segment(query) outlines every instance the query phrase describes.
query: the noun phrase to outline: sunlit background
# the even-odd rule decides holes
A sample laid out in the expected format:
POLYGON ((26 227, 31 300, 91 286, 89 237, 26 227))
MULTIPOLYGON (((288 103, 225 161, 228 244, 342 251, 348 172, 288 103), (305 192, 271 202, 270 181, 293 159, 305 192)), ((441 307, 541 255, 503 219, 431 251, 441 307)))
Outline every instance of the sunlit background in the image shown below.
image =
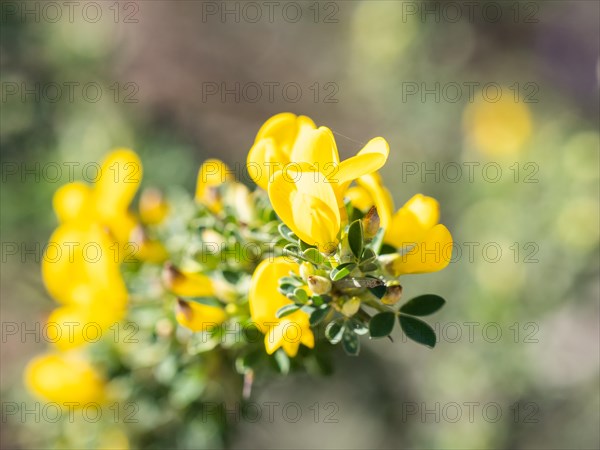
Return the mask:
MULTIPOLYGON (((219 157, 240 172, 259 125, 272 115, 284 111, 307 115, 335 132, 341 155, 348 158, 373 136, 385 136, 392 150, 382 174, 398 207, 418 191, 437 198, 442 206, 442 219, 456 241, 452 265, 440 273, 404 279, 406 297, 425 291, 442 294, 449 303, 433 320, 440 342, 433 351, 408 341, 396 330, 395 343, 366 341, 360 358, 336 355, 336 372, 326 379, 300 375, 258 381, 253 394, 255 402, 299 403, 304 418, 294 423, 281 414, 253 423, 240 419, 232 434, 232 448, 596 448, 600 447, 599 334, 599 110, 599 2, 573 0, 544 2, 474 2, 458 3, 384 1, 282 2, 271 11, 264 3, 192 1, 98 2, 102 17, 79 1, 71 20, 68 8, 44 9, 44 2, 3 2, 1 39, 2 265, 2 402, 31 402, 21 382, 25 361, 46 347, 33 336, 5 335, 4 323, 13 322, 34 328, 53 308, 39 277, 41 250, 56 222, 50 205, 53 191, 69 180, 71 166, 76 179, 95 176, 82 170, 116 146, 129 146, 139 153, 144 165, 144 185, 165 189, 182 184, 192 193, 198 166, 208 157, 219 157)), ((3 408, 2 449, 47 446, 25 431, 20 415, 7 417, 3 408)))

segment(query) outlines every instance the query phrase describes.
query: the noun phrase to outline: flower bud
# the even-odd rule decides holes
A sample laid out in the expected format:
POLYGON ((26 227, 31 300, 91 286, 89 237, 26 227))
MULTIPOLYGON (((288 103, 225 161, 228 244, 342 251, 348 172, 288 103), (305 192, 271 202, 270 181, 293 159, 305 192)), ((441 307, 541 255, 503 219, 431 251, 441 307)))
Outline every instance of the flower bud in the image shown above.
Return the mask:
POLYGON ((388 284, 387 289, 385 294, 381 300, 382 303, 388 305, 394 305, 399 302, 402 296, 402 291, 403 289, 401 285, 397 284, 389 285, 388 284))
POLYGON ((310 289, 314 294, 319 295, 326 294, 330 292, 332 286, 331 281, 327 278, 316 275, 311 275, 307 277, 307 282, 310 289))
POLYGON ((169 207, 161 191, 153 188, 146 188, 141 195, 139 205, 140 218, 143 223, 150 224, 156 224, 161 222, 165 218, 168 213, 169 207))
POLYGON ((312 275, 315 275, 315 271, 314 266, 310 263, 306 261, 305 261, 300 264, 300 270, 299 268, 300 275, 305 282, 308 282, 308 277, 312 275))
POLYGON ((378 213, 377 208, 374 206, 369 209, 369 210, 362 220, 363 230, 364 235, 366 239, 372 239, 377 233, 380 228, 380 217, 378 213))
POLYGON ((206 297, 214 295, 214 289, 212 280, 203 274, 191 273, 185 273, 181 271, 170 262, 167 262, 163 268, 162 279, 165 286, 170 290, 177 295, 185 297, 206 297))
POLYGON ((178 297, 175 309, 176 319, 179 324, 195 332, 203 331, 208 331, 221 324, 227 319, 227 314, 222 308, 184 300, 178 297))
POLYGON ((342 312, 345 316, 350 317, 357 313, 360 308, 361 302, 359 298, 355 296, 351 298, 342 305, 342 312))
POLYGON ((136 251, 132 256, 133 256, 140 260, 155 263, 163 263, 169 256, 163 244, 157 240, 150 239, 143 227, 137 225, 132 231, 130 236, 131 242, 137 246, 136 251))

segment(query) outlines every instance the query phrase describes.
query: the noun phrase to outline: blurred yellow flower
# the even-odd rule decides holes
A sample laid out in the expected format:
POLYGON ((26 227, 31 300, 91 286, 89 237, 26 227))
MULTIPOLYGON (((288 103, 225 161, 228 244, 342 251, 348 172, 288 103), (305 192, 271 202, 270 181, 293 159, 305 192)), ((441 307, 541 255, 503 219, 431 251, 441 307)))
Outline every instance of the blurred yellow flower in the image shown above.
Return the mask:
POLYGON ((425 196, 421 194, 416 194, 399 209, 393 216, 389 233, 386 233, 385 242, 399 249, 399 253, 391 256, 385 255, 390 261, 387 267, 395 276, 406 274, 427 273, 441 270, 449 264, 452 250, 452 236, 446 227, 439 223, 439 204, 434 198, 425 196))
POLYGON ((215 291, 212 280, 208 276, 198 273, 184 272, 168 262, 163 269, 162 278, 164 285, 177 296, 186 297, 206 297, 215 295, 215 291))
POLYGON ((157 224, 163 221, 169 211, 169 206, 164 197, 161 191, 153 188, 148 188, 143 190, 139 202, 139 213, 141 221, 146 224, 157 224))
POLYGON ((509 88, 503 86, 501 98, 496 102, 491 102, 482 95, 477 96, 476 100, 465 108, 463 119, 463 124, 465 135, 478 150, 490 156, 513 155, 520 152, 532 133, 532 119, 529 107, 522 101, 516 101, 509 88))
POLYGON ((60 350, 69 350, 90 343, 97 342, 109 328, 117 323, 126 315, 126 296, 120 297, 121 301, 116 301, 113 293, 104 289, 98 292, 96 298, 89 300, 89 306, 75 305, 62 306, 53 310, 47 319, 48 340, 60 350))
POLYGON ((55 402, 61 405, 72 402, 75 408, 82 407, 92 402, 102 402, 106 396, 104 390, 105 384, 103 378, 90 363, 83 358, 81 354, 70 352, 64 353, 49 353, 38 356, 30 361, 25 370, 25 384, 32 394, 48 402, 55 402))
POLYGON ((108 228, 114 238, 121 243, 128 242, 132 231, 138 223, 128 209, 130 204, 141 182, 142 172, 142 165, 136 153, 129 149, 120 148, 111 152, 101 164, 98 177, 93 188, 81 182, 68 183, 57 190, 53 198, 53 206, 59 220, 62 224, 73 222, 98 223, 108 228))
POLYGON ((213 327, 221 324, 227 319, 227 315, 224 310, 220 307, 202 304, 192 301, 186 301, 178 298, 176 306, 176 320, 183 326, 195 332, 206 331, 213 327))
POLYGON ((298 274, 298 265, 287 261, 282 257, 271 260, 264 260, 257 267, 252 277, 249 293, 249 302, 251 317, 265 337, 265 345, 268 355, 282 347, 288 356, 295 357, 301 344, 310 348, 314 348, 314 336, 310 327, 308 314, 300 310, 281 318, 277 318, 276 314, 279 308, 292 303, 288 298, 279 293, 278 288, 279 278, 289 275, 290 271, 298 274))
POLYGON ((197 202, 204 205, 215 213, 219 212, 222 208, 221 199, 218 190, 219 186, 227 181, 231 181, 233 177, 227 165, 221 161, 216 159, 209 159, 203 163, 198 172, 195 198, 197 202))
POLYGON ((90 292, 102 289, 110 296, 101 301, 105 301, 126 296, 126 292, 119 268, 120 261, 119 250, 100 224, 75 221, 70 221, 59 226, 50 237, 41 265, 43 281, 50 295, 57 301, 64 304, 76 304, 89 306, 90 292))

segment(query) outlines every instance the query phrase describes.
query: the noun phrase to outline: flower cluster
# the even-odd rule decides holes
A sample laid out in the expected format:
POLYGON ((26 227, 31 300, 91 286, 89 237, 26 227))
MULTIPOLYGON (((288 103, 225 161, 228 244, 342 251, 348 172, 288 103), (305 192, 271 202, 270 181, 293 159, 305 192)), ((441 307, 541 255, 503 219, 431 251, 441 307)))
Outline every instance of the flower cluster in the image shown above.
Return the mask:
MULTIPOLYGON (((194 199, 175 191, 167 195, 150 188, 141 193, 135 215, 130 207, 141 182, 142 166, 135 152, 119 148, 107 156, 94 187, 74 182, 58 189, 53 204, 60 224, 49 241, 73 251, 53 254, 50 244, 41 270, 48 293, 60 305, 47 319, 59 331, 51 352, 32 361, 26 371, 26 383, 33 393, 48 401, 98 401, 108 395, 129 399, 144 396, 174 412, 169 417, 182 417, 201 405, 204 394, 182 401, 168 380, 193 386, 214 375, 216 359, 219 369, 242 375, 240 392, 247 398, 254 376, 273 366, 283 372, 322 364, 331 345, 340 343, 347 354, 358 355, 361 335, 377 338, 389 337, 397 321, 409 338, 433 348, 436 338, 432 329, 418 317, 436 312, 445 302, 438 295, 421 295, 397 307, 402 297, 401 275, 439 271, 448 265, 453 241, 448 229, 439 222, 439 202, 418 193, 397 210, 377 171, 388 161, 389 144, 380 136, 369 141, 355 156, 341 161, 332 130, 316 126, 310 118, 283 112, 269 119, 260 129, 248 154, 247 169, 258 188, 250 191, 221 160, 206 160, 199 171, 194 199), (133 347, 106 339, 90 345, 83 334, 65 332, 72 323, 93 324, 103 332, 115 324, 135 323, 141 337, 133 347)), ((137 430, 138 436, 151 435, 161 423, 149 421, 137 430)))

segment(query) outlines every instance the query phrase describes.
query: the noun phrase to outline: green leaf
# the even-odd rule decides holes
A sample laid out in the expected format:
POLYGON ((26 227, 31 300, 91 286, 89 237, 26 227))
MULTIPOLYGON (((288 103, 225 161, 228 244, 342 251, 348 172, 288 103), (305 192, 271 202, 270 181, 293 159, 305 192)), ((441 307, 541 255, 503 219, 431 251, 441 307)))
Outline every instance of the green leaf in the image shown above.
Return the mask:
POLYGON ((352 252, 356 258, 360 258, 362 254, 363 248, 363 237, 362 224, 360 220, 356 220, 350 224, 348 231, 348 241, 350 248, 352 252))
POLYGON ((360 344, 358 336, 354 332, 347 328, 346 328, 342 336, 342 345, 346 353, 351 356, 358 356, 360 349, 360 344))
POLYGON ((285 225, 285 224, 281 223, 278 227, 278 230, 281 236, 288 241, 294 243, 294 244, 298 244, 298 237, 294 234, 290 228, 285 225))
POLYGON ((370 248, 366 247, 363 252, 362 256, 361 257, 361 264, 363 264, 369 262, 373 262, 376 260, 377 256, 374 251, 370 248))
POLYGON ((378 265, 372 262, 367 262, 360 265, 359 268, 363 273, 371 272, 375 271, 379 268, 378 265))
POLYGON ((293 255, 299 256, 300 250, 297 244, 290 243, 290 244, 285 245, 283 251, 293 255))
POLYGON ((345 263, 338 266, 331 271, 330 275, 331 281, 339 281, 347 276, 355 269, 356 265, 355 263, 345 263))
POLYGON ((434 330, 426 323, 419 319, 409 316, 400 315, 399 318, 400 325, 406 336, 416 342, 432 348, 434 348, 436 344, 436 336, 434 330))
POLYGON ((433 313, 439 310, 445 304, 445 300, 439 296, 431 294, 426 294, 414 298, 410 300, 400 308, 400 312, 411 315, 418 316, 425 316, 433 313))
POLYGON ((373 250, 375 254, 379 254, 382 245, 385 232, 385 228, 380 228, 369 244, 369 247, 373 250))
POLYGON ((392 254, 397 252, 397 250, 394 246, 387 244, 383 243, 381 246, 379 254, 381 255, 388 254, 392 254))
POLYGON ((286 284, 292 285, 298 287, 302 286, 303 282, 296 278, 291 276, 286 276, 281 278, 280 277, 279 282, 280 286, 286 284))
POLYGON ((382 286, 378 286, 371 288, 369 288, 369 291, 378 298, 381 299, 385 294, 387 290, 387 287, 384 285, 380 285, 382 286))
POLYGON ((294 304, 288 304, 283 306, 277 310, 276 315, 277 318, 281 318, 293 313, 294 312, 298 310, 300 308, 296 305, 294 304))
POLYGON ((381 338, 386 337, 391 334, 394 327, 395 321, 395 314, 392 312, 382 312, 372 317, 369 323, 369 330, 371 338, 381 338))
POLYGON ((300 288, 296 288, 294 291, 294 294, 297 299, 302 303, 306 303, 308 300, 308 295, 304 289, 300 288))
POLYGON ((311 326, 315 326, 317 325, 326 317, 330 310, 330 306, 326 306, 328 307, 317 309, 310 315, 309 322, 311 326))
POLYGON ((370 331, 369 330, 366 324, 365 324, 360 320, 358 320, 355 316, 346 321, 346 327, 350 329, 356 334, 361 336, 366 334, 370 331))
POLYGON ((293 294, 296 288, 296 286, 292 284, 285 283, 278 285, 278 291, 283 295, 293 294))
POLYGON ((303 257, 309 261, 317 265, 323 264, 326 260, 326 259, 316 248, 312 247, 307 249, 303 252, 303 257))
POLYGON ((342 334, 344 330, 344 328, 339 322, 335 321, 334 322, 330 322, 327 326, 325 330, 325 335, 327 339, 328 339, 330 343, 335 344, 339 343, 342 338, 342 334))
POLYGON ((288 374, 290 369, 290 359, 282 348, 280 348, 275 352, 274 356, 277 363, 279 369, 282 374, 288 374))
POLYGON ((305 242, 301 240, 299 242, 300 249, 303 251, 307 251, 306 250, 311 248, 315 248, 314 246, 310 245, 305 242))

